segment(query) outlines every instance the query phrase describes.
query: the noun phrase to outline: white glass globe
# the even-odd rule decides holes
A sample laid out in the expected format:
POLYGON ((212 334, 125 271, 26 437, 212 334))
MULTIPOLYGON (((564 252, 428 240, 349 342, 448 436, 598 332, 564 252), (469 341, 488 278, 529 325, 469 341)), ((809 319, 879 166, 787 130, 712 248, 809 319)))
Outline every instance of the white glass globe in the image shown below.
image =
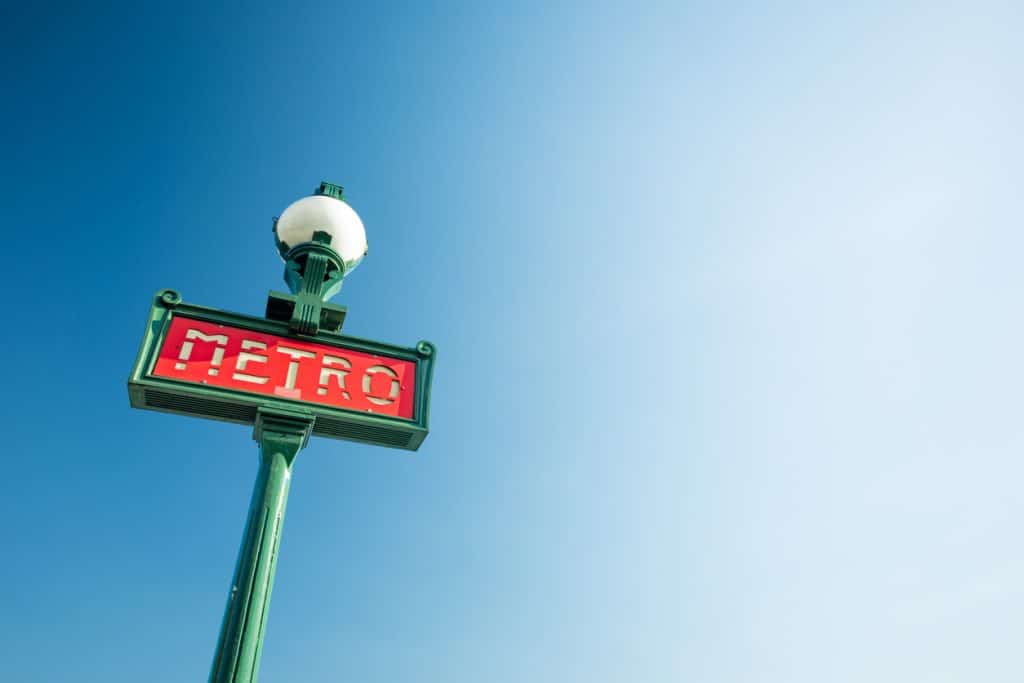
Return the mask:
POLYGON ((345 265, 346 271, 351 271, 362 259, 367 249, 365 229, 362 222, 356 213, 346 202, 325 195, 316 195, 302 198, 288 206, 277 220, 276 229, 277 239, 291 248, 313 240, 313 233, 317 231, 327 232, 332 237, 330 247, 338 253, 345 265))

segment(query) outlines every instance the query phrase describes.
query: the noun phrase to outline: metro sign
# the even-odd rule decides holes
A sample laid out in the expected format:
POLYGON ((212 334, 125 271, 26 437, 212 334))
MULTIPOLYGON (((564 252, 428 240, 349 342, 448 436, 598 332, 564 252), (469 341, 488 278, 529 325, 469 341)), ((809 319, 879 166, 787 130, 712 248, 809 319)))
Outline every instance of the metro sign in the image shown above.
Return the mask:
POLYGON ((371 354, 350 349, 269 334, 178 315, 173 319, 160 347, 152 376, 326 405, 339 408, 412 419, 415 391, 415 363, 404 359, 371 354))
POLYGON ((140 351, 128 385, 132 406, 242 423, 253 424, 259 407, 299 409, 316 416, 312 434, 415 450, 427 434, 428 397, 434 350, 426 341, 411 349, 325 332, 309 337, 291 334, 286 323, 250 317, 182 303, 178 293, 166 290, 157 295, 140 351))

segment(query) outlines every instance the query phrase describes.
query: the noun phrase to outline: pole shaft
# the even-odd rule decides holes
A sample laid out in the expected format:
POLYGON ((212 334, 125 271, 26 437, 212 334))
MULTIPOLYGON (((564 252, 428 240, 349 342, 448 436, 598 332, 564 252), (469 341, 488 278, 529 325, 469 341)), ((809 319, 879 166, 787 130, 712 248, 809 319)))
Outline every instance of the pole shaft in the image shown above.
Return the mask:
POLYGON ((210 683, 252 683, 256 680, 275 571, 294 458, 305 442, 311 422, 307 419, 276 419, 261 413, 256 425, 256 437, 260 445, 260 467, 254 487, 245 530, 226 607, 210 677, 210 683))

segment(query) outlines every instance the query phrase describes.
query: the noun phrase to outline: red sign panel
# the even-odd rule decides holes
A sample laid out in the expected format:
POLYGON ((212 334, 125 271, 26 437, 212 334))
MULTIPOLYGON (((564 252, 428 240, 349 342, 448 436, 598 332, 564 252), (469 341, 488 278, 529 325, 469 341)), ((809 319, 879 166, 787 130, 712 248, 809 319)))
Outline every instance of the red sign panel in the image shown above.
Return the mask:
POLYGON ((172 321, 152 372, 153 376, 326 405, 331 407, 413 419, 415 387, 415 362, 300 340, 177 316, 172 321))

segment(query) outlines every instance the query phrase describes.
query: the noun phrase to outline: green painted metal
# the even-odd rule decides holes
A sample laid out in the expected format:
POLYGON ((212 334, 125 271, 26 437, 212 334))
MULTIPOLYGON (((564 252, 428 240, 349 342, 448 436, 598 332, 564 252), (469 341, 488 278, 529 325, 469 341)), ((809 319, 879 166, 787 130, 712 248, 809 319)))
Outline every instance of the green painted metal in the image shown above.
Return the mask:
POLYGON ((307 443, 315 418, 310 414, 299 411, 267 410, 260 408, 257 414, 253 438, 259 443, 260 465, 252 496, 246 527, 239 553, 209 679, 210 683, 251 683, 256 680, 275 573, 290 482, 292 465, 297 454, 307 443))
POLYGON ((322 328, 326 331, 335 332, 340 331, 345 315, 346 308, 327 303, 328 299, 337 294, 341 289, 345 272, 344 262, 330 246, 331 236, 325 232, 317 231, 314 235, 314 241, 297 246, 286 253, 284 278, 293 295, 288 295, 273 291, 269 294, 266 312, 267 318, 288 321, 290 330, 302 335, 314 335, 322 328))
POLYGON ((341 201, 345 201, 344 194, 344 188, 340 185, 326 181, 322 181, 314 194, 328 196, 337 199, 341 201))
MULTIPOLYGON (((340 332, 346 313, 345 307, 327 303, 328 299, 340 292, 346 272, 344 261, 331 246, 331 236, 326 232, 320 231, 314 232, 312 242, 291 246, 277 238, 277 217, 272 226, 275 244, 285 263, 284 278, 290 289, 291 295, 273 291, 269 293, 266 311, 267 318, 289 322, 290 329, 294 332, 307 335, 314 335, 321 329, 332 332, 340 332)), ((323 180, 314 194, 345 201, 343 187, 323 180)))
POLYGON ((411 450, 417 450, 428 433, 430 389, 436 350, 430 342, 420 341, 414 348, 410 348, 323 331, 311 336, 300 335, 302 339, 359 351, 413 361, 416 365, 416 401, 412 420, 305 403, 285 398, 255 395, 226 388, 186 383, 152 375, 153 366, 171 321, 176 315, 283 336, 296 336, 285 322, 264 319, 185 303, 175 290, 161 290, 155 296, 137 359, 128 382, 129 396, 132 407, 196 416, 243 424, 255 424, 258 408, 310 411, 316 419, 311 434, 411 450))

